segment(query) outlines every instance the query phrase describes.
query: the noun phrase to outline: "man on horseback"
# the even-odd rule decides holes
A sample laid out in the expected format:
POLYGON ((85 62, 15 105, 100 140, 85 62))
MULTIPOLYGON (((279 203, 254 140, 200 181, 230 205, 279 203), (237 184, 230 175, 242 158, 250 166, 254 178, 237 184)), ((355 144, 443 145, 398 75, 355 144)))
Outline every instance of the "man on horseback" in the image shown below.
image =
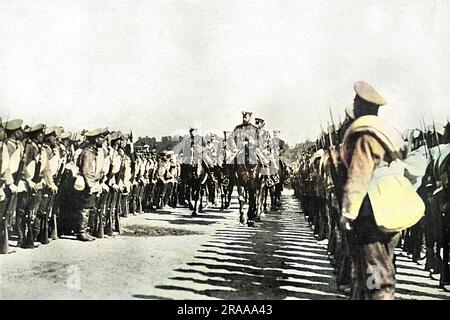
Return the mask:
POLYGON ((245 201, 244 194, 247 190, 249 198, 249 207, 247 215, 247 222, 248 226, 254 226, 257 208, 256 194, 257 184, 259 174, 257 154, 258 142, 258 128, 251 123, 252 112, 244 111, 242 113, 243 119, 242 124, 236 126, 227 140, 227 147, 233 152, 233 156, 228 160, 234 163, 235 174, 237 179, 240 209, 240 223, 244 224, 245 221, 243 211, 243 205, 245 201))
POLYGON ((205 146, 203 137, 197 134, 197 128, 193 128, 191 127, 189 131, 189 137, 188 137, 182 141, 184 142, 174 149, 182 148, 183 158, 181 166, 182 193, 184 194, 184 200, 186 198, 190 209, 193 210, 192 216, 197 216, 197 203, 200 199, 200 204, 199 211, 202 212, 202 204, 201 199, 203 191, 203 187, 208 177, 209 168, 214 163, 205 151, 206 144, 205 146), (191 200, 195 201, 193 206, 191 200))

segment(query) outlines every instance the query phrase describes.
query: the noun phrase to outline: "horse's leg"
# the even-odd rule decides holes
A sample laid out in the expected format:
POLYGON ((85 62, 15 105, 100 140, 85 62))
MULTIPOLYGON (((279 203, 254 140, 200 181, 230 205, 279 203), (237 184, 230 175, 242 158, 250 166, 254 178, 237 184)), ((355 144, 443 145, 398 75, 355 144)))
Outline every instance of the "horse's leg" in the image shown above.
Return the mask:
POLYGON ((225 186, 224 187, 221 183, 220 186, 220 190, 221 206, 221 210, 224 210, 224 198, 225 198, 224 194, 225 186))
POLYGON ((202 213, 203 211, 203 196, 205 192, 205 188, 206 189, 204 185, 200 185, 199 190, 200 188, 199 193, 199 202, 200 200, 199 208, 199 212, 202 213))
POLYGON ((174 187, 174 183, 173 182, 169 182, 167 185, 167 188, 165 196, 165 201, 164 205, 167 206, 171 204, 171 199, 174 187))
POLYGON ((171 200, 172 204, 171 202, 173 208, 176 208, 177 206, 178 196, 179 186, 178 182, 175 182, 174 184, 174 188, 172 196, 172 202, 171 200))
POLYGON ((283 187, 281 182, 279 183, 278 183, 276 187, 277 191, 276 195, 277 197, 276 203, 277 207, 281 207, 281 195, 282 187, 283 187))
POLYGON ((256 189, 255 198, 255 203, 256 201, 255 208, 256 208, 255 213, 255 221, 261 221, 261 211, 262 213, 261 206, 261 194, 262 194, 261 190, 261 186, 258 184, 256 189))
POLYGON ((226 187, 225 199, 226 203, 225 204, 225 208, 228 209, 230 205, 231 201, 231 197, 234 186, 234 185, 230 183, 230 185, 226 187))
POLYGON ((256 216, 256 189, 253 181, 251 184, 248 189, 248 200, 247 223, 250 227, 254 226, 254 224, 256 216))
POLYGON ((268 188, 266 185, 264 188, 264 196, 263 194, 264 200, 264 211, 267 212, 267 202, 268 192, 268 188))
POLYGON ((189 209, 190 210, 194 210, 193 202, 194 198, 193 199, 194 190, 192 186, 192 185, 191 181, 189 181, 186 186, 186 191, 187 201, 189 209))
POLYGON ((194 202, 192 216, 196 216, 197 214, 197 210, 198 194, 197 187, 196 185, 193 189, 192 187, 192 197, 194 202))
POLYGON ((244 195, 244 187, 240 185, 237 186, 238 191, 239 209, 239 219, 241 224, 243 224, 245 223, 245 219, 243 210, 244 200, 245 200, 244 195))
POLYGON ((271 206, 270 204, 271 209, 275 208, 275 193, 274 186, 271 186, 269 190, 270 196, 271 206))

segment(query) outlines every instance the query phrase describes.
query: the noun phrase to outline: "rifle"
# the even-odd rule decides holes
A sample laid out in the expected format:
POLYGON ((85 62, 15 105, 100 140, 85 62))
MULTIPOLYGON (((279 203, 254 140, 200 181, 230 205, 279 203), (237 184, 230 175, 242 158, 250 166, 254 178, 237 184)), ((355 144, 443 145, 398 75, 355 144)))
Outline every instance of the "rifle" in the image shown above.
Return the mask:
MULTIPOLYGON (((106 232, 108 236, 112 236, 113 234, 113 221, 112 216, 113 218, 113 212, 115 209, 115 205, 117 201, 117 198, 115 194, 116 193, 114 189, 112 190, 110 189, 107 200, 108 207, 108 216, 107 218, 108 220, 106 228, 106 232)), ((112 174, 114 157, 116 150, 114 149, 111 156, 111 160, 110 167, 108 171, 108 175, 112 174)))
MULTIPOLYGON (((2 159, 3 154, 3 150, 6 139, 6 127, 3 131, 3 133, 2 140, 0 146, 0 177, 1 175, 1 171, 3 163, 3 157, 2 159)), ((0 128, 2 128, 2 120, 0 117, 0 128)), ((8 119, 8 117, 6 121, 7 123, 8 119)), ((1 188, 1 184, 0 186, 1 188)))
MULTIPOLYGON (((25 244, 25 247, 30 248, 34 248, 34 242, 33 223, 35 210, 37 205, 38 205, 37 200, 38 202, 37 192, 30 191, 33 199, 31 208, 30 213, 26 215, 27 228, 27 232, 25 244)), ((42 136, 38 150, 39 162, 37 160, 34 174, 32 180, 35 183, 39 183, 40 178, 40 174, 42 162, 42 155, 44 140, 43 142, 46 125, 42 130, 42 136)), ((48 244, 48 221, 46 216, 44 216, 43 223, 40 231, 38 236, 39 240, 42 244, 48 244)), ((48 197, 48 195, 44 195, 44 197, 48 197)))
MULTIPOLYGON (((8 222, 14 213, 17 204, 17 200, 18 194, 13 192, 7 201, 5 212, 4 211, 0 221, 1 225, 0 230, 0 254, 5 254, 9 253, 9 245, 8 241, 9 239, 8 222)), ((18 185, 22 178, 23 171, 25 166, 25 151, 27 147, 30 140, 31 139, 27 138, 24 147, 24 151, 21 157, 19 164, 18 169, 14 178, 14 185, 18 185)))
POLYGON ((99 238, 103 238, 104 236, 104 226, 103 215, 104 215, 106 211, 107 199, 107 195, 101 194, 97 196, 99 199, 98 206, 100 207, 97 209, 98 217, 98 224, 96 232, 96 236, 99 238))
POLYGON ((121 208, 122 204, 121 201, 122 201, 119 190, 115 190, 115 200, 114 205, 115 203, 114 210, 115 229, 120 235, 121 231, 120 222, 121 208))
MULTIPOLYGON (((58 235, 57 232, 58 228, 57 219, 57 213, 53 212, 53 203, 52 204, 50 208, 51 208, 51 217, 53 224, 51 232, 51 239, 54 240, 58 239, 58 235)), ((65 167, 65 165, 61 165, 60 169, 55 180, 55 184, 59 187, 60 186, 65 167)), ((53 201, 54 202, 57 196, 57 194, 52 194, 52 203, 53 201)), ((58 208, 59 209, 59 205, 58 208)), ((59 210, 58 211, 59 214, 59 210)))
POLYGON ((433 158, 429 147, 428 144, 426 134, 427 129, 426 126, 423 115, 422 113, 422 117, 423 133, 422 135, 426 151, 427 151, 427 159, 429 154, 429 156, 431 161, 433 162, 433 158))
MULTIPOLYGON (((45 213, 45 221, 48 221, 48 217, 50 217, 52 227, 50 231, 50 236, 52 240, 56 240, 58 239, 57 230, 57 215, 54 210, 54 205, 57 194, 56 193, 52 193, 49 200, 45 213)), ((55 178, 54 181, 57 186, 61 185, 60 184, 64 168, 64 167, 65 166, 61 165, 55 178)), ((47 240, 48 242, 48 238, 47 236, 47 240)))
POLYGON ((112 196, 110 202, 110 206, 111 206, 109 215, 108 220, 108 235, 113 235, 113 218, 114 216, 114 220, 115 226, 114 224, 114 228, 120 235, 120 227, 118 210, 117 205, 118 207, 118 201, 119 191, 114 189, 113 191, 112 189, 112 196))
POLYGON ((433 125, 434 135, 435 133, 436 143, 438 148, 439 154, 440 157, 441 155, 441 151, 439 142, 439 138, 438 134, 436 130, 436 127, 435 122, 433 116, 432 117, 433 125))
MULTIPOLYGON (((338 174, 336 164, 334 163, 334 159, 331 152, 331 145, 328 149, 330 165, 331 177, 333 181, 334 189, 335 192, 338 199, 338 201, 339 209, 342 210, 342 199, 343 191, 342 180, 341 182, 340 177, 338 174)), ((336 129, 332 112, 331 107, 330 108, 330 113, 332 124, 333 129, 333 133, 335 133, 336 129)), ((334 143, 333 143, 333 147, 336 144, 334 143)))
MULTIPOLYGON (((8 235, 8 230, 6 220, 5 220, 2 215, 0 223, 2 224, 2 228, 0 230, 0 254, 5 254, 9 252, 8 235)), ((3 147, 5 143, 6 137, 6 132, 3 132, 2 141, 1 140, 0 151, 0 176, 1 174, 1 170, 3 163, 2 159, 3 151, 3 147)), ((2 126, 3 128, 1 118, 0 120, 0 129, 2 126)), ((2 187, 1 185, 0 188, 2 187)))

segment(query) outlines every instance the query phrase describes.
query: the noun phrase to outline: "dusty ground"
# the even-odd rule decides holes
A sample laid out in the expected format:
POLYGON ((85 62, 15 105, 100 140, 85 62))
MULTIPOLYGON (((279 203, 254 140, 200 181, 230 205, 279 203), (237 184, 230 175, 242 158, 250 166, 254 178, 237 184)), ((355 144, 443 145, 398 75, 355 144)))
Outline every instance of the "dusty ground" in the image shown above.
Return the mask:
MULTIPOLYGON (((317 243, 296 201, 287 191, 283 198, 283 210, 268 212, 256 229, 239 226, 237 208, 235 200, 229 210, 221 212, 215 208, 209 208, 198 217, 192 218, 186 208, 179 208, 168 211, 131 216, 121 221, 125 234, 88 243, 79 242, 69 238, 60 239, 32 250, 13 248, 15 253, 0 256, 0 295, 2 299, 345 299, 336 290, 334 283, 335 276, 329 262, 324 245, 317 243)), ((450 294, 437 289, 437 280, 430 280, 422 266, 414 263, 404 254, 398 251, 398 297, 409 299, 450 299, 450 294)))

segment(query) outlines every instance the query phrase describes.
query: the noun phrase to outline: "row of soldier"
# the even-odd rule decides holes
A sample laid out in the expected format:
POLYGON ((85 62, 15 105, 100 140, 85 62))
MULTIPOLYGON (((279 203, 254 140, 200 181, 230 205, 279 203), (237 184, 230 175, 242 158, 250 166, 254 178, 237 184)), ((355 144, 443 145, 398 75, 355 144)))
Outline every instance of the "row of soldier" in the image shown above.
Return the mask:
MULTIPOLYGON (((198 139, 196 129, 192 128, 185 146, 178 147, 178 152, 168 151, 157 153, 147 145, 135 148, 131 134, 123 134, 119 131, 110 131, 106 128, 71 133, 58 126, 48 127, 42 124, 23 126, 23 120, 17 119, 2 123, 0 129, 0 174, 1 253, 9 253, 8 241, 14 233, 17 238, 17 247, 34 248, 38 242, 44 244, 63 235, 75 235, 80 241, 91 241, 98 237, 120 233, 120 217, 126 217, 131 213, 141 213, 146 209, 160 209, 167 205, 174 207, 179 204, 192 206, 186 179, 183 179, 183 167, 191 165, 195 141, 200 141, 200 160, 207 164, 210 174, 204 191, 208 195, 207 202, 216 203, 219 193, 227 194, 228 202, 222 203, 222 207, 229 205, 233 184, 229 176, 224 175, 224 163, 227 152, 222 152, 225 146, 219 137, 212 135, 207 138, 198 139)), ((229 132, 225 132, 225 138, 229 132)))
MULTIPOLYGON (((126 217, 130 212, 142 212, 146 196, 152 192, 151 186, 155 186, 154 181, 158 179, 158 165, 167 167, 167 163, 173 163, 167 154, 157 155, 148 149, 134 153, 131 135, 123 134, 117 131, 109 132, 106 128, 71 134, 58 127, 47 127, 42 124, 22 127, 23 120, 14 120, 3 123, 1 130, 1 184, 0 206, 2 229, 2 253, 8 253, 8 240, 11 230, 17 235, 17 247, 34 248, 36 242, 47 244, 50 236, 53 240, 63 234, 73 234, 81 241, 91 241, 106 234, 120 233, 119 216, 126 217)), ((170 178, 167 173, 162 179, 166 182, 173 182, 175 177, 170 178)), ((169 166, 170 171, 175 171, 169 166)))
MULTIPOLYGON (((450 266, 449 262, 450 194, 449 176, 450 158, 450 118, 445 125, 435 123, 427 127, 421 118, 420 129, 409 130, 402 135, 404 146, 402 159, 399 172, 410 180, 413 188, 424 202, 424 214, 417 223, 398 232, 385 232, 373 231, 375 223, 365 225, 365 229, 354 231, 351 226, 356 221, 368 217, 373 220, 376 197, 367 193, 366 185, 361 183, 360 187, 363 199, 358 205, 355 219, 347 220, 345 200, 356 198, 349 190, 348 182, 350 170, 364 171, 356 166, 362 166, 356 162, 347 164, 345 143, 350 144, 348 129, 360 116, 355 115, 355 106, 361 97, 367 97, 363 103, 371 102, 370 107, 384 105, 370 101, 379 96, 373 88, 365 84, 362 89, 358 82, 355 86, 356 95, 354 104, 346 109, 346 118, 343 123, 335 124, 326 129, 314 143, 305 148, 299 161, 293 164, 292 185, 318 240, 327 245, 329 254, 336 271, 338 289, 357 299, 392 299, 395 286, 394 273, 389 267, 392 263, 395 269, 395 256, 392 260, 393 252, 384 253, 392 242, 386 240, 399 234, 399 240, 395 246, 403 248, 416 262, 426 259, 424 269, 430 272, 430 276, 439 280, 439 286, 446 290, 450 284, 450 266), (381 289, 367 288, 373 270, 369 268, 358 271, 364 263, 375 266, 381 265, 379 272, 381 289), (384 247, 375 250, 369 246, 379 241, 384 247), (366 252, 358 257, 355 249, 362 246, 366 252), (374 232, 378 234, 369 239, 366 235, 374 232)), ((368 129, 370 122, 366 120, 365 127, 361 132, 367 133, 372 130, 371 136, 377 130, 368 129)), ((374 168, 368 168, 368 183, 374 174, 374 168)), ((400 198, 396 200, 399 206, 409 207, 400 198)), ((371 163, 370 157, 362 157, 363 161, 371 163)), ((389 215, 395 216, 398 205, 389 215)), ((371 148, 365 146, 368 153, 372 153, 371 148)))

